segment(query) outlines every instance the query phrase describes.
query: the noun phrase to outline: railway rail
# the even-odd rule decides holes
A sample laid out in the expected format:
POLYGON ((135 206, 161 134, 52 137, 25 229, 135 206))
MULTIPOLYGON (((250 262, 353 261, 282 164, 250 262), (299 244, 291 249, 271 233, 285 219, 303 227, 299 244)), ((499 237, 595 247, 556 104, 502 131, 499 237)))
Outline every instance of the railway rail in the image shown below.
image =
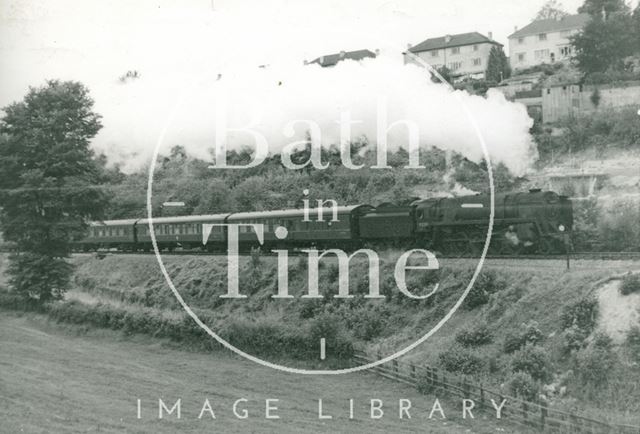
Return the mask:
MULTIPOLYGON (((640 251, 637 252, 571 252, 568 257, 572 260, 618 260, 622 261, 635 260, 640 260, 640 251)), ((562 260, 566 258, 566 254, 536 254, 504 255, 488 254, 485 259, 524 260, 562 260)), ((226 252, 211 252, 195 250, 172 250, 159 252, 163 255, 186 256, 226 256, 226 252)), ((88 252, 83 254, 108 255, 154 255, 153 251, 146 252, 116 251, 100 250, 96 252, 88 252)), ((446 255, 435 255, 439 258, 446 259, 478 259, 480 255, 460 255, 456 256, 446 255)), ((260 256, 277 256, 270 252, 260 252, 260 256)), ((290 255, 294 256, 303 254, 301 251, 290 251, 290 255)), ((250 256, 251 252, 243 252, 240 256, 250 256)), ((76 252, 79 254, 83 252, 76 252)))

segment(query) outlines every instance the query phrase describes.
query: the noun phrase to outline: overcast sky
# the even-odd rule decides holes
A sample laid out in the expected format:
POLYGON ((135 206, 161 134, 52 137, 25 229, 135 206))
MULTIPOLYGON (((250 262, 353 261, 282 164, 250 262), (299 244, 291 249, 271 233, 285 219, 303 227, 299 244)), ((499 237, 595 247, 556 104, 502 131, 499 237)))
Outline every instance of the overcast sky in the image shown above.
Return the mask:
MULTIPOLYGON (((0 8, 0 105, 21 98, 29 84, 37 84, 45 78, 71 78, 90 82, 115 79, 126 71, 135 69, 145 73, 189 73, 212 64, 233 52, 233 58, 224 62, 260 64, 289 60, 312 59, 324 53, 363 48, 381 48, 384 44, 401 49, 408 43, 415 44, 427 38, 445 34, 478 31, 486 35, 490 30, 498 41, 505 44, 514 27, 526 25, 545 1, 541 0, 449 0, 445 1, 405 0, 160 0, 55 0, 1 0, 0 8)), ((563 4, 569 12, 575 12, 582 0, 564 0, 563 4)))

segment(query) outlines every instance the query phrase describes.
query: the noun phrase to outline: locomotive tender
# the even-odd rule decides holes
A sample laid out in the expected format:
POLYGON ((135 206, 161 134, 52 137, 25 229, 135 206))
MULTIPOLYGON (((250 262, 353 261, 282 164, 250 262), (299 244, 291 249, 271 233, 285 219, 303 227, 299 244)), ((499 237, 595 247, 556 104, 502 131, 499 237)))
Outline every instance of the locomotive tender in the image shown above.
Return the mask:
MULTIPOLYGON (((387 246, 425 248, 445 254, 471 255, 480 253, 486 240, 490 213, 490 196, 485 194, 452 198, 436 198, 417 200, 406 206, 383 204, 377 207, 364 204, 311 210, 309 218, 305 219, 305 210, 301 209, 153 218, 154 231, 159 249, 172 250, 177 247, 223 252, 227 250, 227 229, 222 226, 214 226, 204 245, 202 236, 203 225, 218 224, 262 224, 264 231, 263 249, 312 247, 353 249, 370 246, 387 246), (275 235, 278 227, 287 228, 286 237, 282 240, 275 235), (322 211, 322 219, 313 214, 322 211)), ((498 254, 537 253, 546 254, 564 252, 564 235, 570 233, 573 221, 572 204, 568 198, 552 192, 537 190, 494 195, 494 227, 489 252, 498 254)), ((77 242, 78 249, 88 251, 103 248, 114 248, 126 251, 148 251, 152 248, 148 218, 90 222, 87 237, 77 242)), ((245 250, 259 246, 257 237, 251 227, 241 226, 239 230, 239 248, 245 250)))

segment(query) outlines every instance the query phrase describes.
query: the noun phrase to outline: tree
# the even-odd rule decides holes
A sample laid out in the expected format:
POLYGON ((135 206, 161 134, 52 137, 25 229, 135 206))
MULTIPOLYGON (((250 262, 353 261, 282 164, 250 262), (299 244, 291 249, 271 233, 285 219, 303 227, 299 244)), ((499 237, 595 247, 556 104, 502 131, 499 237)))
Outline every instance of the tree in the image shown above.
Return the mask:
POLYGON ((548 0, 538 12, 534 20, 556 19, 560 19, 568 15, 568 14, 564 9, 562 4, 556 0, 548 0))
MULTIPOLYGON (((447 66, 444 65, 436 69, 438 73, 447 83, 451 83, 451 71, 447 66)), ((436 83, 440 83, 441 82, 440 78, 436 75, 432 73, 432 81, 436 83)))
MULTIPOLYGON (((640 47, 640 2, 633 11, 632 18, 632 24, 633 28, 632 32, 635 36, 635 46, 640 47)), ((636 48, 636 54, 640 49, 636 48)))
POLYGON ((89 147, 89 140, 95 136, 101 127, 100 116, 92 111, 93 103, 86 88, 81 83, 50 80, 41 88, 30 88, 23 101, 14 103, 4 108, 5 115, 0 121, 0 132, 3 136, 0 146, 0 199, 2 203, 0 226, 6 239, 15 243, 20 251, 11 256, 8 271, 12 288, 27 299, 41 303, 61 297, 68 287, 72 268, 64 259, 70 254, 73 239, 84 236, 87 219, 99 217, 105 201, 104 193, 95 184, 101 173, 89 147))
POLYGON ((498 83, 505 79, 510 77, 511 73, 511 68, 504 52, 500 46, 495 45, 491 48, 486 73, 486 80, 498 83))
POLYGON ((613 13, 628 13, 629 9, 623 0, 585 0, 582 6, 578 8, 578 13, 586 13, 590 15, 594 18, 597 18, 605 20, 613 13))
POLYGON ((606 20, 596 15, 590 20, 581 32, 571 37, 571 43, 574 47, 575 59, 579 68, 583 73, 588 74, 610 70, 620 70, 624 68, 623 60, 628 56, 632 55, 637 48, 637 36, 634 31, 634 20, 628 12, 614 12, 606 20))

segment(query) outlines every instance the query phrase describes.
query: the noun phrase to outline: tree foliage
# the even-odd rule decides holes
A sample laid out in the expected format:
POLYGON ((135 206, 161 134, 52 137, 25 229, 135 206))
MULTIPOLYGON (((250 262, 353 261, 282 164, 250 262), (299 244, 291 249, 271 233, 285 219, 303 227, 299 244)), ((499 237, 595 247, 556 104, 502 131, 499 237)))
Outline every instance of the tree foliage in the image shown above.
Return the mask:
POLYGON ((556 0, 548 0, 541 8, 536 15, 535 20, 554 19, 559 19, 564 17, 568 15, 568 14, 564 9, 562 4, 556 0))
POLYGON ((0 122, 0 197, 2 204, 0 223, 5 239, 16 244, 21 252, 12 256, 9 271, 13 288, 28 298, 44 301, 61 296, 67 286, 70 269, 63 259, 71 251, 71 240, 84 234, 87 220, 99 216, 105 196, 96 185, 101 175, 89 146, 89 140, 95 136, 101 127, 100 116, 92 111, 93 103, 86 88, 78 82, 62 82, 53 80, 38 88, 30 88, 25 98, 4 108, 5 115, 0 122))
POLYGON ((491 49, 489 56, 486 74, 486 80, 498 83, 511 76, 511 68, 507 58, 502 48, 496 45, 494 45, 491 49))
POLYGON ((629 13, 617 12, 612 14, 605 20, 598 16, 590 20, 581 32, 571 37, 571 43, 574 48, 576 61, 579 68, 583 73, 588 74, 613 70, 621 70, 625 69, 624 59, 633 54, 637 49, 637 36, 633 29, 634 25, 632 17, 629 13))
POLYGON ((585 0, 582 6, 578 8, 578 13, 586 13, 595 18, 606 19, 613 13, 624 12, 630 11, 624 0, 585 0))

